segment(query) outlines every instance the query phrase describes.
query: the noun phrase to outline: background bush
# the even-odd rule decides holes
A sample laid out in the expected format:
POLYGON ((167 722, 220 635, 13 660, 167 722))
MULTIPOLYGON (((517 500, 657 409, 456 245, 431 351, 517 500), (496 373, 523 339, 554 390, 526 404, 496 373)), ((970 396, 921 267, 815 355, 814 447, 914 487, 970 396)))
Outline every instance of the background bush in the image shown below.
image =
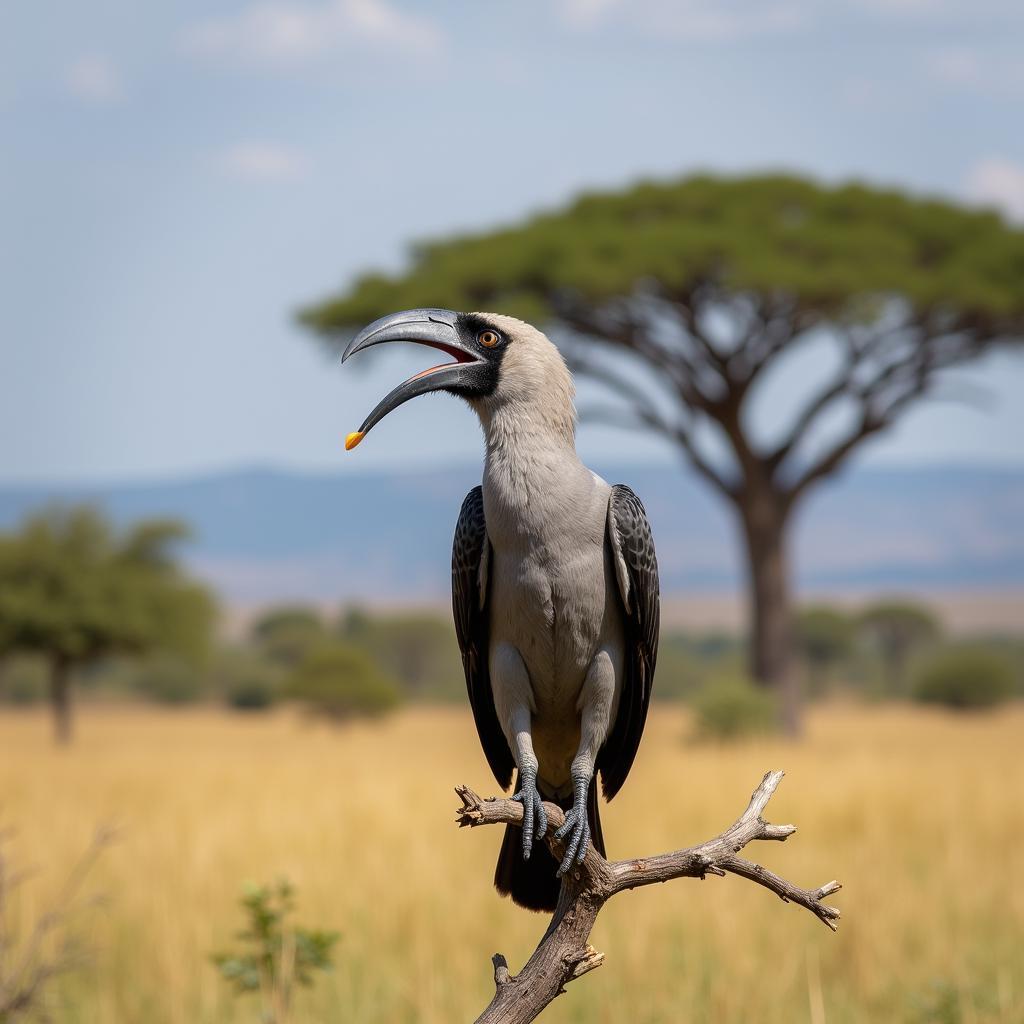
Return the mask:
POLYGON ((9 657, 0 662, 0 700, 13 704, 24 705, 36 703, 47 699, 49 678, 45 661, 37 656, 26 655, 9 657))
POLYGON ((250 644, 263 656, 272 663, 285 668, 295 668, 311 650, 325 642, 328 638, 326 626, 317 610, 303 605, 286 605, 268 609, 253 624, 250 631, 250 644))
POLYGON ((193 664, 171 657, 158 657, 144 662, 134 670, 132 683, 133 689, 153 701, 165 704, 183 704, 198 700, 203 694, 205 681, 202 673, 193 664))
POLYGON ((771 694, 753 684, 747 677, 738 674, 711 679, 691 701, 695 717, 695 731, 698 739, 735 740, 744 737, 772 732, 779 727, 779 711, 777 703, 771 694))
POLYGON ((396 681, 382 671, 377 664, 365 651, 353 646, 337 642, 311 652, 285 682, 284 692, 287 697, 303 702, 311 710, 340 720, 358 716, 376 717, 394 709, 400 702, 401 692, 396 681))
POLYGON ((399 683, 404 693, 413 700, 456 701, 465 700, 466 691, 462 663, 451 617, 427 612, 378 613, 370 614, 360 608, 351 608, 343 614, 337 628, 337 634, 344 643, 360 648, 378 663, 384 673, 399 683))
POLYGON ((951 708, 964 709, 991 707, 1004 702, 1012 696, 1014 691, 1014 677, 1008 661, 992 650, 974 646, 948 649, 932 657, 917 672, 912 693, 916 700, 927 703, 937 703, 951 708))
POLYGON ((217 658, 211 672, 211 684, 221 699, 231 707, 241 710, 262 710, 270 707, 281 698, 283 672, 277 664, 269 660, 258 650, 248 648, 223 650, 217 658))

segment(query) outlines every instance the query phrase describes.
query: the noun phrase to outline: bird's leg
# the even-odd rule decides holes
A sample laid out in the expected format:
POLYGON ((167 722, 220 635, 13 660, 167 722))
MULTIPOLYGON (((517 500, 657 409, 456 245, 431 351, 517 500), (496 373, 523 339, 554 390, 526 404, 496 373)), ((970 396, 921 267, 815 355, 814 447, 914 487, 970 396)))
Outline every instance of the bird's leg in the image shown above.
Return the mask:
POLYGON ((524 812, 522 831, 523 857, 529 859, 534 841, 541 841, 547 832, 547 816, 536 784, 538 767, 538 762, 533 749, 530 727, 530 710, 521 706, 512 712, 512 729, 515 741, 514 752, 518 768, 520 789, 511 798, 523 804, 524 812))
POLYGON ((576 863, 582 863, 590 841, 590 830, 587 812, 587 799, 589 787, 594 771, 593 757, 583 754, 574 758, 571 768, 571 777, 573 782, 574 798, 573 805, 566 814, 564 824, 555 832, 554 837, 566 842, 566 849, 558 871, 559 876, 563 875, 576 863))
POLYGON ((524 804, 524 817, 522 831, 523 853, 524 859, 529 859, 534 841, 542 839, 547 830, 547 819, 536 784, 538 765, 532 742, 532 716, 534 709, 534 699, 528 671, 518 650, 512 644, 500 643, 491 651, 490 666, 492 689, 496 711, 518 769, 520 789, 512 798, 524 804))
POLYGON ((587 802, 589 787, 594 776, 596 756, 609 731, 615 683, 614 665, 608 652, 602 649, 591 663, 577 705, 581 715, 581 731, 579 747, 570 768, 574 796, 573 805, 566 814, 564 823, 553 837, 565 841, 566 849, 557 874, 563 875, 576 863, 582 863, 590 842, 590 829, 587 812, 587 802))

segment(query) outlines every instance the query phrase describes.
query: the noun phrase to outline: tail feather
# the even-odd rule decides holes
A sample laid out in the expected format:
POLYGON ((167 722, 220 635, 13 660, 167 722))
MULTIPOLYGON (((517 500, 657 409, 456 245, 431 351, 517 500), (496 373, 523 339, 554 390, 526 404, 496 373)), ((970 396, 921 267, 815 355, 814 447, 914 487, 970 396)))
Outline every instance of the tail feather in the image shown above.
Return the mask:
MULTIPOLYGON (((516 825, 507 825, 498 857, 494 882, 499 893, 510 896, 517 905, 533 910, 550 912, 556 908, 561 883, 557 875, 559 864, 545 842, 536 843, 527 861, 522 854, 522 829, 516 825)), ((599 813, 596 778, 591 780, 587 801, 587 812, 592 842, 599 853, 606 854, 599 813)), ((572 796, 560 799, 554 797, 552 801, 566 811, 572 806, 572 796)))

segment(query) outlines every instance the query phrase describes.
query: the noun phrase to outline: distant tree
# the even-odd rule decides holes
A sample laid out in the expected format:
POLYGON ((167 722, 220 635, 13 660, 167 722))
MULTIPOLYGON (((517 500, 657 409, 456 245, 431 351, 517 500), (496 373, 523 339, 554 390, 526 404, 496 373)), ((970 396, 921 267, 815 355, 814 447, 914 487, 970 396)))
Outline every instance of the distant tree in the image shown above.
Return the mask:
POLYGON ((927 703, 935 703, 961 710, 988 708, 1004 702, 1012 697, 1014 689, 1013 673, 1007 661, 996 652, 977 645, 962 645, 937 653, 919 669, 913 686, 913 695, 916 700, 927 703))
POLYGON ((812 689, 819 694, 824 688, 827 675, 850 654, 855 636, 855 623, 848 615, 838 609, 821 605, 801 609, 797 617, 796 630, 798 648, 808 667, 812 689))
POLYGON ((283 606, 266 610, 251 626, 251 638, 258 647, 273 663, 290 668, 294 668, 310 650, 328 639, 328 633, 322 617, 315 609, 303 606, 283 606))
POLYGON ((337 642, 328 646, 321 646, 311 651, 286 680, 284 691, 286 697, 302 702, 312 711, 340 720, 356 717, 377 717, 394 709, 400 701, 400 691, 395 681, 386 674, 366 652, 350 645, 337 642))
POLYGON ((304 311, 302 321, 337 346, 348 332, 389 311, 425 306, 509 312, 546 326, 577 370, 606 387, 615 400, 590 412, 603 420, 653 432, 669 440, 736 513, 748 563, 752 615, 751 672, 756 680, 785 692, 785 716, 791 732, 798 728, 799 691, 792 667, 793 633, 789 532, 796 508, 816 485, 836 472, 864 442, 888 429, 908 408, 938 387, 947 370, 1024 336, 1024 231, 1007 226, 996 214, 855 184, 827 187, 789 175, 726 179, 704 176, 585 196, 560 211, 538 215, 514 227, 414 246, 410 267, 398 275, 368 274, 344 292, 304 311), (750 410, 766 379, 795 352, 811 346, 830 350, 834 370, 820 386, 790 380, 787 396, 774 395, 790 422, 778 436, 758 436, 750 410))
POLYGON ((886 687, 891 694, 907 694, 907 666, 910 656, 920 647, 939 638, 942 631, 940 622, 934 613, 924 605, 908 602, 885 601, 871 605, 862 612, 859 620, 861 629, 879 650, 885 667, 886 687))
POLYGON ((440 698, 465 694, 465 684, 460 654, 452 623, 428 612, 380 614, 371 616, 357 609, 351 609, 342 616, 338 631, 342 639, 366 650, 382 668, 399 681, 410 696, 440 698))
POLYGON ((49 663, 50 693, 58 742, 71 739, 71 685, 75 669, 114 654, 142 654, 152 651, 167 651, 194 658, 204 653, 211 634, 216 609, 207 591, 184 577, 173 560, 172 547, 186 535, 183 525, 169 521, 144 521, 124 531, 117 531, 98 511, 87 507, 50 510, 29 518, 16 533, 0 535, 0 638, 7 649, 35 652, 45 657, 49 663))

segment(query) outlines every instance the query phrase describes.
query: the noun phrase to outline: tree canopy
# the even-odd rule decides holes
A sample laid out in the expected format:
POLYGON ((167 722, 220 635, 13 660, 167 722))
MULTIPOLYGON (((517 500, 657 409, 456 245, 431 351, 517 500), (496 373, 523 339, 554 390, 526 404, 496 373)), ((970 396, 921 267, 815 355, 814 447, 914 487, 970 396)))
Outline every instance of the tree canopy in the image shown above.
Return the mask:
POLYGON ((66 739, 69 726, 67 689, 69 668, 115 654, 139 654, 152 650, 166 650, 194 659, 205 653, 211 634, 215 607, 207 592, 181 574, 173 558, 173 546, 187 534, 181 523, 162 520, 145 521, 120 533, 97 510, 87 507, 48 510, 29 518, 18 532, 0 536, 0 650, 36 652, 46 657, 53 667, 53 696, 60 735, 66 739))
POLYGON ((396 275, 367 274, 339 295, 303 311, 302 320, 320 332, 344 331, 395 309, 442 305, 457 309, 491 309, 541 321, 560 318, 568 303, 602 304, 638 289, 684 298, 701 287, 771 296, 802 310, 804 327, 823 320, 854 322, 875 316, 878 301, 899 295, 919 316, 945 317, 963 326, 984 327, 987 333, 1019 332, 1024 318, 1024 232, 1008 227, 997 214, 852 183, 830 188, 792 175, 727 178, 700 175, 672 182, 645 182, 627 191, 586 194, 560 211, 538 215, 518 226, 414 245, 408 269, 396 275))

